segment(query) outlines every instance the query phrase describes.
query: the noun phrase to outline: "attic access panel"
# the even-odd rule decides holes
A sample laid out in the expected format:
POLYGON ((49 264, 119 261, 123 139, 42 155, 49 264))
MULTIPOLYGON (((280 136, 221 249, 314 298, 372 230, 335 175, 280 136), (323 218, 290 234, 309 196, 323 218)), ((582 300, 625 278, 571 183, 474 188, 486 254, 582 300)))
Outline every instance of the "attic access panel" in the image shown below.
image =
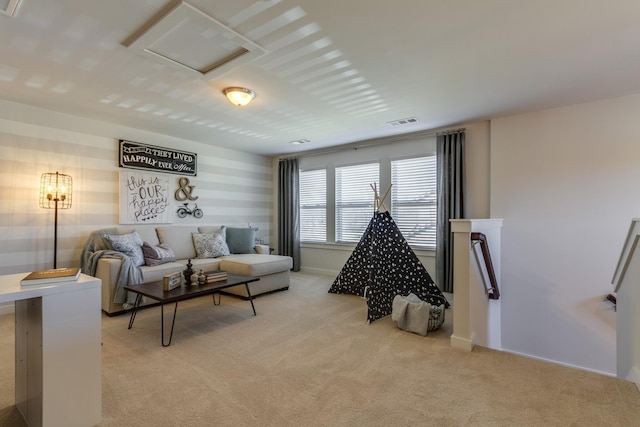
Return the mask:
POLYGON ((151 58, 191 71, 209 79, 219 76, 239 66, 254 60, 266 53, 265 49, 203 12, 184 2, 180 2, 166 13, 155 18, 137 33, 123 43, 127 47, 151 58))
POLYGON ((21 0, 0 0, 0 13, 1 13, 8 16, 15 16, 17 12, 21 2, 21 0))

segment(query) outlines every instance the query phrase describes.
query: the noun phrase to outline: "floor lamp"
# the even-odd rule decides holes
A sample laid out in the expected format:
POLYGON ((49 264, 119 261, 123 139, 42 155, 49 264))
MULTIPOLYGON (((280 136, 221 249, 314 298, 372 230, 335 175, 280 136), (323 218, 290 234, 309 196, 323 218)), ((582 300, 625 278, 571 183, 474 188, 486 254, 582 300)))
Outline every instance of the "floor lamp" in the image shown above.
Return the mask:
POLYGON ((55 209, 54 236, 54 261, 53 269, 57 268, 57 238, 58 216, 58 209, 67 209, 71 208, 72 200, 72 176, 56 173, 43 173, 41 177, 39 202, 42 209, 55 209))

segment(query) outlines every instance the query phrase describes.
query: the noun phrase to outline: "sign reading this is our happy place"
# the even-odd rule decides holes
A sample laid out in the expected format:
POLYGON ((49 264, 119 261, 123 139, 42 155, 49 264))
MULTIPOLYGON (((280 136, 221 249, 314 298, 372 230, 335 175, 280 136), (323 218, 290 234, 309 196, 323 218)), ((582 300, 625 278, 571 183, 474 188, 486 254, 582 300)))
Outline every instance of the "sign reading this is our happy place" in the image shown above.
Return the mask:
POLYGON ((120 178, 120 215, 119 220, 121 224, 164 223, 171 223, 170 215, 169 178, 167 175, 161 175, 148 172, 138 172, 119 170, 120 178))
POLYGON ((124 140, 120 140, 119 161, 120 167, 127 168, 148 170, 194 176, 197 176, 197 154, 183 151, 165 148, 124 140))

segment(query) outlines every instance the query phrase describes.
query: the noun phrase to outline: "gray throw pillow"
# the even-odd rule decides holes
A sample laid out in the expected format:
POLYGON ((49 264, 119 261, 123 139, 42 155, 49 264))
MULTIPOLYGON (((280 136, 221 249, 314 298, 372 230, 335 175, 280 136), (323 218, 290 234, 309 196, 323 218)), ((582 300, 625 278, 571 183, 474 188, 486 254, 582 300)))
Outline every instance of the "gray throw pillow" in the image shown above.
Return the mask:
POLYGON ((255 253, 255 237, 257 228, 248 227, 246 228, 238 228, 226 227, 226 241, 231 253, 236 254, 244 254, 255 253))
POLYGON ((175 261, 175 254, 171 248, 162 245, 156 246, 151 245, 148 242, 144 242, 142 248, 146 266, 153 266, 175 261))
POLYGON ((111 245, 113 249, 126 255, 135 266, 141 266, 145 264, 144 255, 142 249, 143 242, 139 234, 135 231, 131 232, 131 233, 119 235, 111 234, 102 235, 111 245))

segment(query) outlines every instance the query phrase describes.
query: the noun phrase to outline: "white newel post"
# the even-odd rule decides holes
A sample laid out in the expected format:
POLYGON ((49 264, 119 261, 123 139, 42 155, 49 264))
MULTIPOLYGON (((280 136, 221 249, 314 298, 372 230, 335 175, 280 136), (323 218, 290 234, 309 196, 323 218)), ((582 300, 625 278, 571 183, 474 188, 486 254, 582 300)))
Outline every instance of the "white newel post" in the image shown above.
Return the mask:
POLYGON ((502 292, 500 276, 501 266, 501 235, 502 219, 461 219, 451 221, 451 228, 453 235, 453 248, 454 252, 453 263, 454 298, 453 319, 453 333, 451 337, 451 347, 471 351, 475 344, 494 349, 501 350, 501 328, 500 309, 501 299, 489 299, 485 291, 490 282, 484 263, 481 248, 471 240, 471 233, 480 233, 485 234, 498 285, 498 289, 502 292))

